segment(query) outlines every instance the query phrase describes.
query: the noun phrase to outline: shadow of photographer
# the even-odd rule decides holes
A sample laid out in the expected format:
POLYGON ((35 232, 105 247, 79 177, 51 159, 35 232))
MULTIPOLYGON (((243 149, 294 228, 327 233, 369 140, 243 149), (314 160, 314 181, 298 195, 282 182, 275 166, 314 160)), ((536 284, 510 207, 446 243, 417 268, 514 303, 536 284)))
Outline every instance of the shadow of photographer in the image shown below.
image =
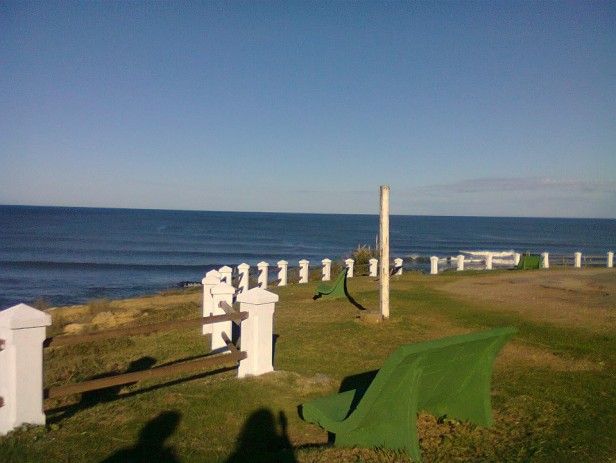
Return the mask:
POLYGON ((138 441, 134 446, 120 450, 105 459, 100 463, 181 463, 176 454, 175 449, 171 446, 165 446, 165 441, 173 435, 176 430, 182 415, 174 410, 162 413, 155 418, 149 421, 140 431, 138 441))
POLYGON ((288 463, 297 463, 287 431, 287 419, 283 411, 279 412, 277 421, 269 409, 262 408, 253 413, 246 421, 237 439, 236 447, 232 455, 224 463, 243 463, 247 462, 256 463, 265 462, 288 463))

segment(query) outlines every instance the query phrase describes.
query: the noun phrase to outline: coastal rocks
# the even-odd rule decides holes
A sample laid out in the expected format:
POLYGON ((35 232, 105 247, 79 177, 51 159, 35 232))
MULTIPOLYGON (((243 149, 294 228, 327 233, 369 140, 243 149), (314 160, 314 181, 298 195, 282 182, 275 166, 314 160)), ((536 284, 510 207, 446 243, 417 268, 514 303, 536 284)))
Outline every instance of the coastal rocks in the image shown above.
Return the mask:
POLYGON ((86 324, 76 323, 70 323, 63 328, 63 334, 64 334, 68 335, 81 333, 86 328, 86 324))
POLYGON ((136 309, 130 309, 128 310, 119 312, 115 314, 109 311, 103 312, 98 313, 92 320, 91 324, 95 326, 108 328, 113 327, 127 323, 133 320, 138 317, 142 313, 136 309))

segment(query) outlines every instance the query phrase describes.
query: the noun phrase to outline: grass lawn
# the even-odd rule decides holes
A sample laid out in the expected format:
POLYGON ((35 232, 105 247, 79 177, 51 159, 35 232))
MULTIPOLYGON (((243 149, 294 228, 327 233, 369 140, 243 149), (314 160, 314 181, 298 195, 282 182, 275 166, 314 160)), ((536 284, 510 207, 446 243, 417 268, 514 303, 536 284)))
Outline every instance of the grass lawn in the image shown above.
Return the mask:
MULTIPOLYGON (((368 325, 359 320, 360 308, 378 309, 378 281, 368 277, 349 278, 348 289, 354 299, 311 299, 318 282, 270 289, 281 297, 275 312, 275 372, 260 377, 238 380, 234 369, 226 368, 146 381, 135 384, 45 401, 47 426, 25 426, 0 439, 0 462, 292 462, 411 462, 404 452, 379 449, 341 449, 328 445, 328 433, 298 417, 298 404, 336 392, 345 377, 379 368, 392 351, 399 345, 502 326, 515 326, 519 332, 498 356, 493 373, 492 396, 495 425, 488 428, 421 413, 417 422, 424 462, 616 462, 616 272, 601 270, 460 272, 431 276, 411 272, 391 279, 391 318, 382 324, 368 325)), ((185 329, 50 349, 45 352, 45 387, 67 384, 106 374, 163 365, 207 355, 209 341, 196 329, 185 329)), ((68 324, 95 331, 94 320, 101 326, 144 324, 197 317, 200 313, 201 297, 200 287, 124 301, 95 301, 87 306, 53 310, 54 324, 49 333, 59 334, 68 324)))

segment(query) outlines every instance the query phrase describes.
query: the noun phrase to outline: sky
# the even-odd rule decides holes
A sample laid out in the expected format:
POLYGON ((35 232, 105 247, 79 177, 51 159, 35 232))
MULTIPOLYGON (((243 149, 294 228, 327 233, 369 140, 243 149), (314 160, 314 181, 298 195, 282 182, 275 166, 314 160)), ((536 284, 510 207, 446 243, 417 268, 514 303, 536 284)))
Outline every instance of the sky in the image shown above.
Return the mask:
POLYGON ((280 1, 147 2, 127 1, 37 2, 0 0, 0 204, 207 210, 379 214, 379 186, 390 186, 390 213, 408 215, 575 217, 616 218, 616 1, 572 1, 408 1, 280 1))

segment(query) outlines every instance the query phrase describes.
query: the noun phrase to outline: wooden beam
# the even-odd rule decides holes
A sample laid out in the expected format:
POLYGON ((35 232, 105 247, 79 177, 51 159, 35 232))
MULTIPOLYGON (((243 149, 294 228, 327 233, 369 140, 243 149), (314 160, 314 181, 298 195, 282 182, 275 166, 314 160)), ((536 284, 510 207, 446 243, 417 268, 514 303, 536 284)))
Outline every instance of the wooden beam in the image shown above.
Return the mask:
POLYGON ((242 313, 225 314, 187 320, 165 322, 149 325, 107 330, 92 334, 63 336, 47 338, 43 343, 43 347, 48 348, 53 348, 70 345, 107 339, 124 336, 147 334, 155 332, 195 327, 225 321, 230 321, 239 322, 248 318, 248 312, 240 312, 242 313))

